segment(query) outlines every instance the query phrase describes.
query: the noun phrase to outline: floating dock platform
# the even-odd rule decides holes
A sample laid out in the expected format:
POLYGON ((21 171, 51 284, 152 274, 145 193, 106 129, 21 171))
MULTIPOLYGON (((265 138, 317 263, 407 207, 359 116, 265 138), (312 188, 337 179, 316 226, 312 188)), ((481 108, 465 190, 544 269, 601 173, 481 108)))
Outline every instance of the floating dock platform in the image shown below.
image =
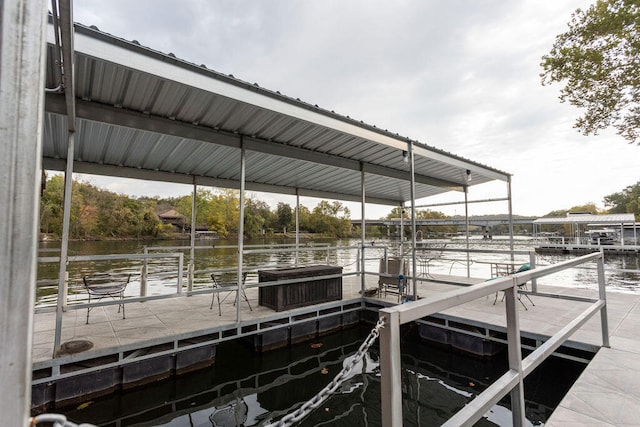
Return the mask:
MULTIPOLYGON (((243 339, 253 344, 256 352, 309 339, 362 322, 375 322, 380 308, 398 303, 397 295, 361 297, 359 277, 344 277, 342 300, 280 312, 254 304, 251 312, 244 300, 241 305, 241 323, 235 323, 236 308, 231 301, 224 302, 220 317, 216 308, 210 310, 211 294, 205 294, 128 304, 126 320, 117 311, 117 306, 96 307, 91 312, 90 323, 86 325, 86 310, 68 310, 63 317, 63 342, 89 341, 93 346, 86 351, 52 358, 55 313, 40 313, 35 315, 33 359, 33 408, 78 402, 90 397, 136 386, 215 363, 216 345, 222 341, 243 339)), ((561 349, 561 356, 581 360, 593 359, 546 424, 551 426, 590 425, 625 425, 623 421, 640 417, 640 340, 637 332, 640 321, 640 295, 608 293, 607 300, 611 348, 601 348, 600 322, 595 317, 569 339, 561 349)), ((474 345, 482 352, 489 352, 494 343, 505 343, 506 328, 505 307, 500 298, 484 297, 419 321, 425 338, 437 339, 453 347, 467 349, 474 345)), ((523 347, 534 349, 581 312, 588 303, 531 295, 535 307, 525 299, 518 306, 523 347)), ((483 280, 431 275, 419 283, 418 296, 439 294, 456 289, 451 283, 468 286, 483 280)), ((598 295, 596 290, 538 285, 546 293, 590 298, 598 295)), ((258 288, 248 288, 247 294, 250 301, 258 301, 258 288)), ((370 277, 366 289, 377 287, 377 278, 370 277)))
POLYGON ((542 244, 534 248, 536 253, 547 254, 565 254, 582 255, 600 251, 601 250, 607 255, 635 255, 640 254, 640 246, 636 245, 592 245, 570 244, 552 244, 542 244))

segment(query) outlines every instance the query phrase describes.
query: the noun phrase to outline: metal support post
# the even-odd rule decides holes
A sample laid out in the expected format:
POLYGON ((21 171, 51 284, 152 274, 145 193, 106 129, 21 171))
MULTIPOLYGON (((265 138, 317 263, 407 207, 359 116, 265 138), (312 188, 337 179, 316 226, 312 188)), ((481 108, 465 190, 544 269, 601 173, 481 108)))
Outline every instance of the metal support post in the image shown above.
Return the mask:
POLYGON ((240 146, 240 183, 239 206, 238 242, 237 265, 237 281, 236 304, 236 320, 239 326, 241 320, 241 300, 243 267, 243 249, 244 219, 245 189, 246 159, 246 152, 244 146, 244 139, 241 135, 240 146))
POLYGON ((513 216, 512 197, 511 180, 511 176, 508 176, 507 182, 508 204, 508 212, 509 230, 511 258, 512 262, 514 259, 514 253, 513 255, 514 247, 513 224, 513 216))
POLYGON ((177 294, 180 295, 182 294, 182 282, 183 276, 184 260, 184 256, 182 252, 181 251, 179 255, 178 266, 177 288, 177 294))
POLYGON ((366 233, 365 226, 366 228, 365 211, 366 201, 365 174, 362 162, 360 165, 361 173, 361 240, 361 245, 362 249, 361 256, 361 272, 360 276, 361 280, 361 295, 365 296, 364 295, 365 289, 365 245, 366 233))
POLYGON ((384 309, 380 310, 380 318, 385 317, 385 326, 380 331, 380 359, 382 426, 398 427, 402 426, 402 393, 401 370, 400 329, 400 321, 398 312, 384 309))
POLYGON ((41 177, 42 139, 42 117, 44 109, 44 82, 46 2, 34 0, 0 1, 0 61, 2 68, 0 79, 0 157, 2 176, 0 183, 0 204, 3 214, 0 230, 0 325, 0 383, 4 395, 0 402, 0 411, 3 425, 28 426, 31 398, 33 316, 37 270, 38 226, 38 197, 41 177))
POLYGON ((399 254, 400 258, 404 258, 404 245, 403 247, 404 241, 404 204, 401 204, 400 207, 400 249, 399 254))
POLYGON ((195 244, 196 222, 197 200, 197 185, 196 178, 194 175, 193 180, 193 185, 192 210, 190 241, 190 256, 188 270, 188 280, 187 287, 188 291, 192 291, 193 287, 195 268, 195 244))
POLYGON ((299 219, 300 201, 299 190, 300 189, 296 188, 296 198, 295 221, 296 230, 295 235, 295 249, 296 247, 295 256, 295 266, 298 266, 299 262, 299 219))
POLYGON ((605 303, 600 311, 601 319, 601 327, 602 335, 603 347, 610 347, 609 337, 607 308, 606 301, 606 287, 605 277, 604 254, 603 249, 600 249, 600 256, 597 260, 597 270, 599 293, 599 299, 605 303))
POLYGON ((416 224, 416 215, 415 192, 415 168, 413 146, 412 142, 409 143, 410 169, 410 191, 411 205, 412 249, 412 270, 413 296, 413 300, 417 301, 417 269, 416 246, 416 233, 417 229, 416 224))
POLYGON ((66 168, 64 178, 63 220, 62 229, 62 236, 60 256, 57 299, 56 310, 56 317, 54 339, 53 352, 52 357, 54 357, 61 344, 62 324, 62 317, 64 302, 66 269, 68 261, 68 247, 70 228, 70 223, 72 190, 73 168, 75 140, 75 133, 70 131, 68 134, 68 142, 66 168))
POLYGON ((144 298, 147 294, 148 267, 148 260, 146 256, 147 254, 148 256, 148 249, 146 245, 145 244, 143 252, 145 256, 143 260, 143 264, 142 269, 140 285, 140 296, 144 298))
MULTIPOLYGON (((464 187, 465 213, 465 227, 466 255, 467 263, 466 261, 467 269, 467 277, 471 277, 470 266, 470 241, 469 243, 470 235, 470 228, 468 206, 468 185, 464 187)), ((470 171, 466 171, 468 172, 467 177, 470 177, 470 171)))
MULTIPOLYGON (((536 255, 535 251, 530 251, 529 254, 529 263, 531 270, 535 269, 536 265, 536 255)), ((533 279, 531 280, 532 288, 532 292, 536 293, 537 291, 537 279, 533 279)))
POLYGON ((517 299, 517 282, 515 278, 513 280, 513 286, 505 290, 505 304, 507 323, 507 335, 508 347, 509 369, 518 373, 519 378, 518 385, 513 388, 510 393, 513 425, 517 427, 521 427, 525 425, 525 413, 524 392, 522 362, 520 331, 517 309, 518 300, 517 299))

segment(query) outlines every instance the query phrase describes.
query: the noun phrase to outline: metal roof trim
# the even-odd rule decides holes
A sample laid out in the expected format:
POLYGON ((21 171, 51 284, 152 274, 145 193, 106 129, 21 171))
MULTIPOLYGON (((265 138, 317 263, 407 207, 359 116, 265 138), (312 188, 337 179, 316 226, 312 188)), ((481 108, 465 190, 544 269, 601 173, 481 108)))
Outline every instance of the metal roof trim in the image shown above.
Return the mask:
MULTIPOLYGON (((413 144, 415 154, 454 166, 464 168, 491 178, 506 181, 511 174, 481 164, 393 133, 351 118, 281 94, 216 71, 178 58, 171 54, 166 54, 134 42, 123 39, 80 24, 76 23, 76 52, 82 52, 95 58, 99 58, 122 64, 137 70, 208 91, 262 108, 362 138, 377 143, 405 151, 409 144, 413 144), (152 64, 147 61, 113 61, 113 58, 121 58, 126 52, 139 54, 157 61, 152 64), (190 72, 191 82, 184 82, 182 76, 173 68, 177 66, 181 70, 190 72), (93 45, 95 41, 101 42, 100 47, 93 45), (111 59, 102 56, 108 55, 111 59)), ((49 44, 53 42, 52 26, 50 25, 48 35, 49 44)))
POLYGON ((624 214, 585 214, 563 217, 553 217, 539 218, 533 221, 534 224, 631 224, 635 223, 635 216, 631 213, 626 213, 624 214))

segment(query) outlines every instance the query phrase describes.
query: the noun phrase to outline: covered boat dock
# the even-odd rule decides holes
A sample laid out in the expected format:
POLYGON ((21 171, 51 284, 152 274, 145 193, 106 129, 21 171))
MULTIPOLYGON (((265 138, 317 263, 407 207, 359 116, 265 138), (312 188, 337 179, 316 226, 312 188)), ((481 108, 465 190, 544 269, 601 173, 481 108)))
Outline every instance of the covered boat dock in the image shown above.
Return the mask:
MULTIPOLYGON (((501 200, 506 201, 511 214, 510 174, 309 103, 182 60, 172 55, 73 22, 73 6, 71 0, 52 1, 53 13, 47 15, 45 2, 28 0, 7 3, 3 9, 2 68, 2 127, 4 159, 3 204, 8 210, 3 223, 3 245, 2 330, 0 344, 5 350, 1 356, 2 384, 16 390, 15 396, 1 400, 0 409, 5 419, 24 425, 30 403, 32 334, 38 234, 38 193, 43 169, 65 172, 63 239, 59 260, 59 290, 55 312, 54 353, 61 347, 66 265, 68 253, 71 184, 73 172, 189 184, 239 189, 241 208, 246 190, 361 202, 361 218, 366 218, 366 204, 371 203, 413 208, 416 200, 456 190, 466 202, 470 187, 496 180, 506 183, 501 200)), ((241 212, 237 278, 242 277, 243 240, 241 212)), ((239 329, 242 319, 239 303, 235 319, 239 329)), ((415 224, 415 209, 411 209, 411 222, 415 224)), ((362 289, 366 282, 361 274, 360 283, 362 289)), ((191 282, 187 274, 187 293, 191 282)))
MULTIPOLYGON (((298 310, 292 315, 275 316, 260 310, 246 312, 241 298, 243 287, 236 285, 235 315, 217 330, 206 329, 210 342, 269 330, 273 321, 302 325, 309 316, 320 319, 340 316, 341 322, 349 322, 350 313, 364 308, 366 302, 365 231, 366 205, 371 203, 410 208, 412 229, 416 224, 416 200, 453 191, 467 204, 483 201, 468 199, 470 187, 498 180, 505 183, 505 193, 489 201, 505 201, 511 224, 511 175, 409 138, 233 77, 92 28, 73 23, 72 0, 53 1, 53 14, 47 16, 43 2, 24 0, 6 3, 2 11, 2 123, 4 174, 1 205, 8 208, 3 227, 3 275, 0 300, 3 315, 1 345, 2 386, 16 392, 0 401, 2 418, 16 425, 27 423, 32 380, 44 384, 52 378, 64 380, 74 377, 74 366, 64 373, 63 365, 89 359, 85 354, 79 360, 63 355, 63 319, 83 316, 88 304, 67 305, 65 292, 72 181, 73 172, 188 184, 193 186, 194 194, 198 186, 239 189, 240 207, 236 283, 243 283, 245 249, 242 234, 245 191, 255 191, 360 202, 362 222, 360 271, 343 277, 348 287, 339 301, 298 310), (37 313, 48 318, 41 332, 54 338, 47 343, 52 355, 39 354, 43 378, 32 378, 32 338, 34 331, 34 296, 38 242, 38 193, 42 169, 65 172, 63 237, 59 261, 58 295, 55 309, 37 313)), ((175 255, 181 266, 175 293, 166 300, 172 304, 201 302, 203 292, 207 303, 212 293, 193 290, 195 227, 192 222, 191 249, 183 277, 181 253, 175 255)), ((135 342, 126 343, 118 338, 117 345, 95 350, 94 356, 116 357, 105 362, 111 369, 152 359, 135 342)), ((179 349, 204 348, 201 336, 188 331, 170 331, 171 344, 158 353, 173 354, 179 349)), ((410 283, 414 301, 418 293, 415 233, 412 241, 410 283)), ((481 292, 494 293, 510 286, 504 278, 481 288, 481 292)), ((157 302, 149 295, 125 299, 124 303, 157 302)), ((116 310, 120 302, 100 302, 92 306, 116 310)), ((602 294, 590 314, 605 307, 602 294)), ((302 248, 296 238, 295 253, 302 248)))

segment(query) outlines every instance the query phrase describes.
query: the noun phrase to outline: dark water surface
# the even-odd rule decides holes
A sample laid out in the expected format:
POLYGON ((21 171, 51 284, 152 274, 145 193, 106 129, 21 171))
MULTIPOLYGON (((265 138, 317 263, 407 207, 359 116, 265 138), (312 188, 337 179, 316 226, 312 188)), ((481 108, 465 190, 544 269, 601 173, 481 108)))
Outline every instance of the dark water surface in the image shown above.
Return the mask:
MULTIPOLYGON (((88 422, 104 426, 259 426, 278 419, 296 409, 327 385, 342 368, 346 358, 354 354, 370 330, 367 326, 359 326, 309 342, 262 354, 256 353, 242 342, 227 342, 219 346, 215 365, 208 369, 163 381, 155 385, 94 400, 73 408, 57 408, 50 412, 61 412, 74 422, 88 422)), ((405 426, 438 426, 508 370, 505 351, 490 360, 484 360, 449 351, 420 340, 414 326, 403 329, 402 354, 403 410, 405 426)), ((379 353, 376 343, 340 388, 298 425, 303 426, 381 426, 380 400, 379 353)), ((551 358, 538 368, 525 382, 526 414, 528 425, 542 425, 581 372, 584 364, 551 358)), ((510 426, 512 421, 508 397, 490 410, 477 426, 510 426)))

